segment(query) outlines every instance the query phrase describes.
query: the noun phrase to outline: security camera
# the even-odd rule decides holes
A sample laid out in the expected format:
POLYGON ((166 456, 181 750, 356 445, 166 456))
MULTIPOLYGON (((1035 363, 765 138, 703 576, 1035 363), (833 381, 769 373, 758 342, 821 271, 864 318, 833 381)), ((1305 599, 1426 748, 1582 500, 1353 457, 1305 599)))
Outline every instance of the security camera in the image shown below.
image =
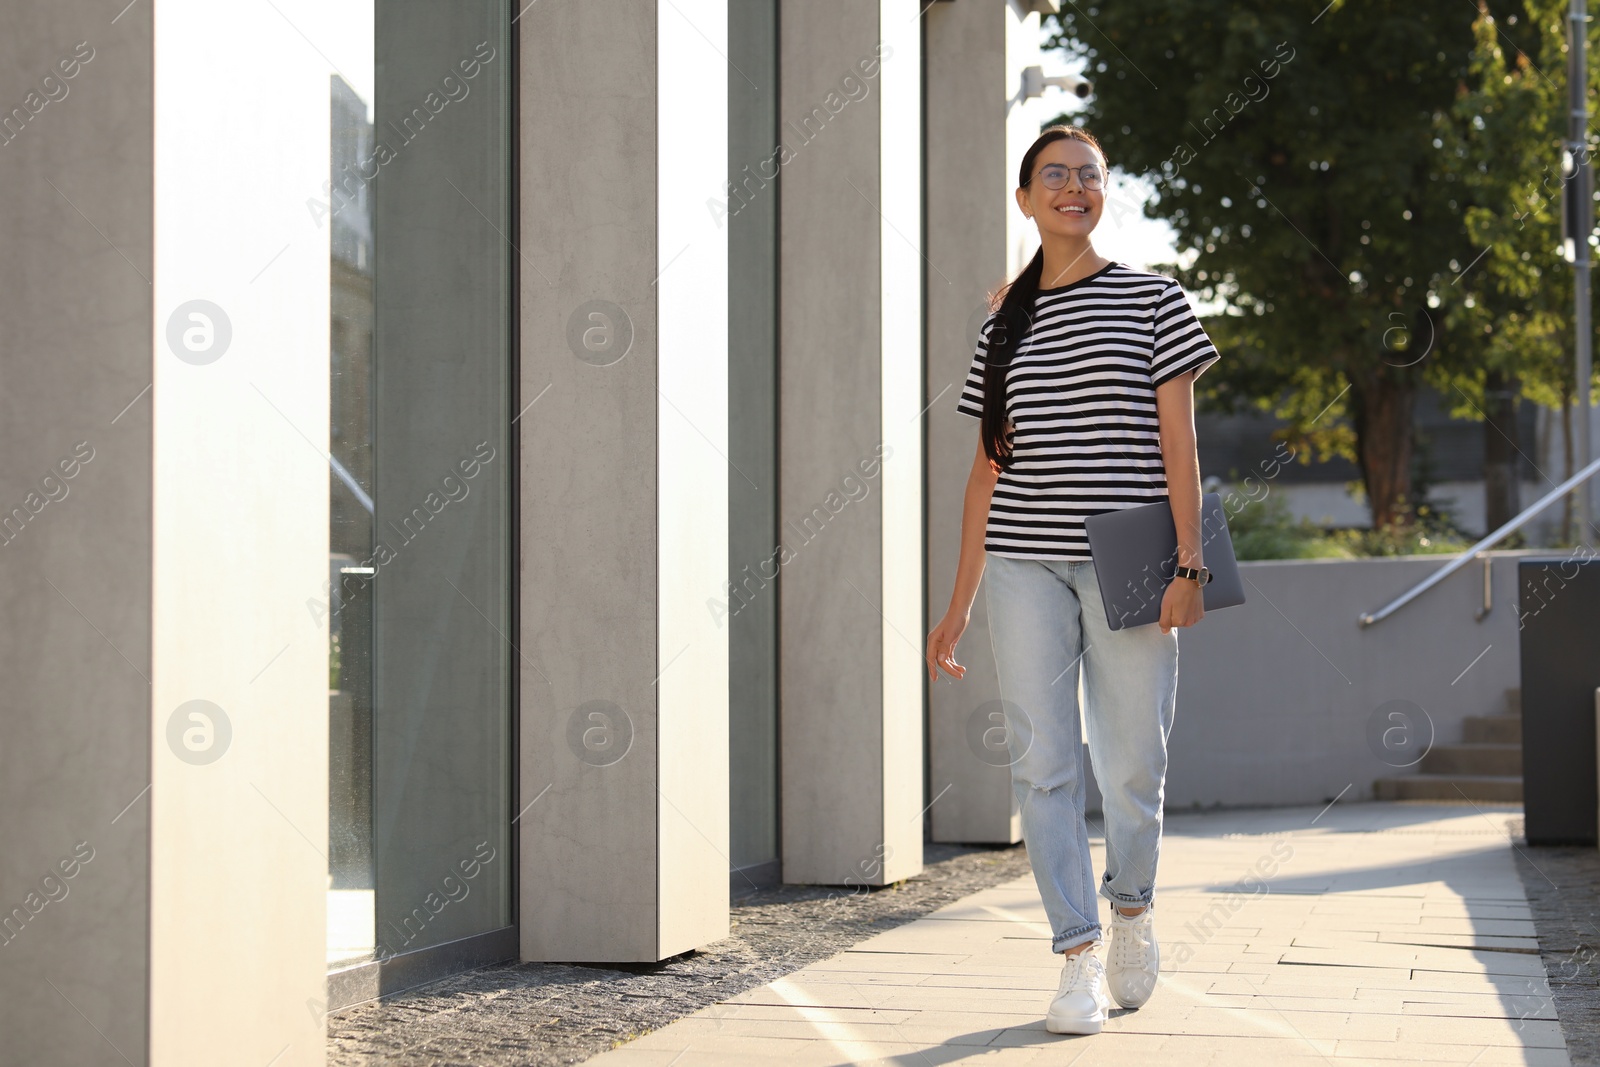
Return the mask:
POLYGON ((1046 77, 1041 66, 1036 65, 1023 68, 1022 99, 1026 100, 1042 96, 1046 88, 1055 87, 1072 93, 1081 99, 1087 98, 1092 92, 1092 82, 1076 74, 1064 74, 1046 77))

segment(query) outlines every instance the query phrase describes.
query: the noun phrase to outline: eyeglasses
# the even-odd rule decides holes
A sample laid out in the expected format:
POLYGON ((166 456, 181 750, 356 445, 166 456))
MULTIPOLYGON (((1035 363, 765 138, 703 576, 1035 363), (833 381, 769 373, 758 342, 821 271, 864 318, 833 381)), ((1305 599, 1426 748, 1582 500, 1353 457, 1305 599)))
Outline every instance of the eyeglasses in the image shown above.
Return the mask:
POLYGON ((1099 164, 1091 163, 1074 168, 1063 165, 1051 164, 1042 168, 1038 175, 1044 186, 1050 190, 1059 190, 1067 184, 1072 171, 1078 171, 1081 184, 1087 190, 1103 190, 1105 183, 1105 171, 1099 164))

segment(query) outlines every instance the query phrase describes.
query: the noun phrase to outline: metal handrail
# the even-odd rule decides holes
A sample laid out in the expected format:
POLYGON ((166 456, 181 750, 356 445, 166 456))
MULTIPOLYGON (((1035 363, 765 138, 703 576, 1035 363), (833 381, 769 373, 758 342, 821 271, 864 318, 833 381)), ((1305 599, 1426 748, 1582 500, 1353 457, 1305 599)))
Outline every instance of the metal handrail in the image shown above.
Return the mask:
POLYGON ((1600 457, 1588 464, 1503 525, 1463 552, 1448 564, 1376 612, 1365 613, 1358 617, 1358 626, 1363 627, 1375 624, 1467 564, 1476 554, 1523 526, 1533 517, 1586 479, 1600 472, 1600 457))

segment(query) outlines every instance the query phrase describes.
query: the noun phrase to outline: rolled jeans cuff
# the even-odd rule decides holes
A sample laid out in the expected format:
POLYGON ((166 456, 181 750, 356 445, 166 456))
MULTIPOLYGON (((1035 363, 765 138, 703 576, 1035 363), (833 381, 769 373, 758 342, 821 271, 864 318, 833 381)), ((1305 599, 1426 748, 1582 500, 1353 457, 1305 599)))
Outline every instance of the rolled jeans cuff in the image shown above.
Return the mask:
POLYGON ((1153 890, 1142 895, 1119 894, 1111 890, 1108 882, 1102 882, 1099 889, 1099 894, 1114 904, 1118 904, 1127 907, 1148 907, 1152 905, 1153 897, 1153 890))
POLYGON ((1062 953, 1083 943, 1101 940, 1101 925, 1097 922, 1082 925, 1052 938, 1052 951, 1056 953, 1062 953))

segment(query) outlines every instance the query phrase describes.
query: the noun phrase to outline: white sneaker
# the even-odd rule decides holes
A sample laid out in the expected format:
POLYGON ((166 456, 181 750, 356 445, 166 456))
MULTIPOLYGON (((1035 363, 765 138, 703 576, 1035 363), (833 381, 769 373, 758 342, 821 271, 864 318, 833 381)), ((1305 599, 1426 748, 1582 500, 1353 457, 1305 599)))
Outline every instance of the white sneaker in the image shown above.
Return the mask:
POLYGON ((1048 1032, 1066 1034, 1095 1034, 1100 1032, 1110 1010, 1110 1004, 1105 991, 1105 967, 1093 947, 1066 956, 1058 990, 1048 1009, 1045 1026, 1048 1032))
POLYGON ((1110 946, 1106 968, 1107 982, 1110 992, 1120 1006, 1127 1008, 1138 1008, 1147 1002, 1154 991, 1159 970, 1160 953, 1153 927, 1152 909, 1149 905, 1136 915, 1126 917, 1113 905, 1110 946))

